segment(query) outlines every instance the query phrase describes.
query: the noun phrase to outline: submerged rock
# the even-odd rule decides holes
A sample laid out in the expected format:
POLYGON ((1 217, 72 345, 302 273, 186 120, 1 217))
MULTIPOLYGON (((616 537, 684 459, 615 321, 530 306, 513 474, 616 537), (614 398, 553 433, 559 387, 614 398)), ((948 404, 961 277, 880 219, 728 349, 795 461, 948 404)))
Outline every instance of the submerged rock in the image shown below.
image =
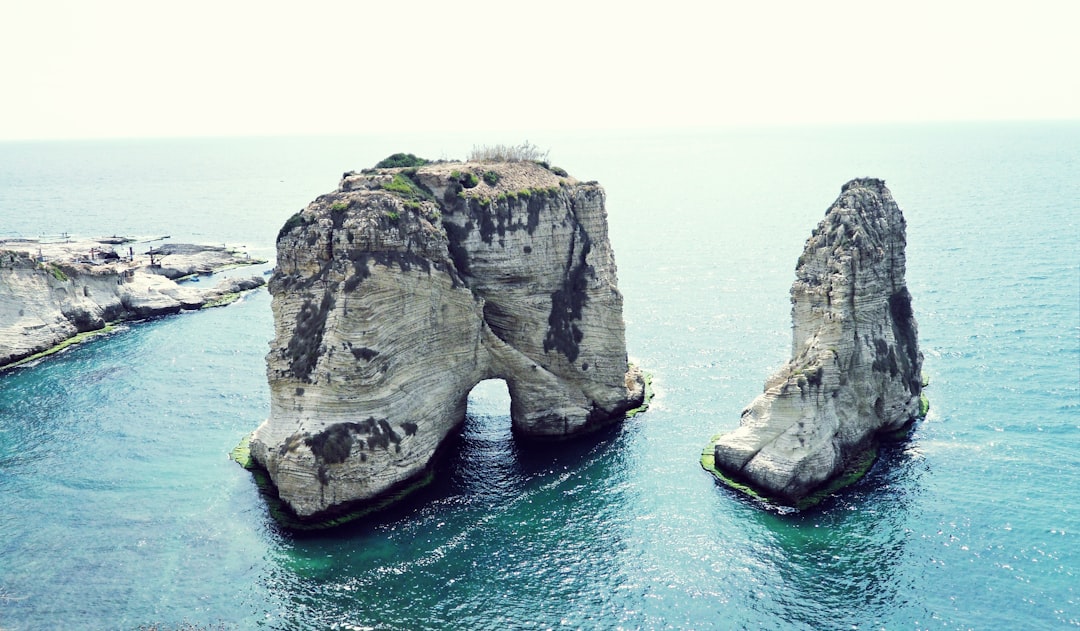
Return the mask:
POLYGON ((521 436, 558 439, 594 430, 641 404, 645 385, 638 370, 628 368, 614 255, 608 240, 603 189, 594 183, 581 183, 531 162, 439 163, 413 168, 385 168, 345 174, 337 191, 318 198, 284 225, 278 237, 278 264, 270 285, 276 333, 266 360, 271 396, 270 416, 250 438, 250 456, 270 475, 280 497, 299 518, 317 522, 420 480, 428 471, 437 450, 464 419, 468 392, 482 379, 504 378, 510 391, 512 427, 521 436))
POLYGON ((795 272, 797 277, 791 289, 793 330, 792 359, 766 381, 764 391, 743 411, 739 429, 715 439, 711 450, 715 468, 766 496, 794 504, 833 480, 853 461, 872 447, 877 435, 901 429, 920 414, 922 353, 918 349, 917 328, 905 279, 905 220, 882 179, 857 179, 847 183, 808 240, 795 272))

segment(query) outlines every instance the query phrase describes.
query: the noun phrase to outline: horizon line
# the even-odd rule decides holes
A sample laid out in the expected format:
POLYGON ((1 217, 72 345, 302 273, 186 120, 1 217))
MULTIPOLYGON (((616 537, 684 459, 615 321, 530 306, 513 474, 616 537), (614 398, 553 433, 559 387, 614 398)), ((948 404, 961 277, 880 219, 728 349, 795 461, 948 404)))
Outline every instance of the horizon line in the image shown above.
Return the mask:
POLYGON ((315 131, 250 132, 228 133, 168 133, 101 135, 0 137, 0 144, 99 141, 247 139, 343 137, 382 137, 396 135, 470 135, 519 133, 540 134, 593 133, 597 134, 640 133, 722 132, 844 128, 874 128, 955 125, 959 126, 1080 123, 1080 117, 1040 118, 937 119, 862 121, 825 121, 683 125, 655 125, 631 127, 587 127, 515 128, 503 127, 464 129, 415 129, 315 131))

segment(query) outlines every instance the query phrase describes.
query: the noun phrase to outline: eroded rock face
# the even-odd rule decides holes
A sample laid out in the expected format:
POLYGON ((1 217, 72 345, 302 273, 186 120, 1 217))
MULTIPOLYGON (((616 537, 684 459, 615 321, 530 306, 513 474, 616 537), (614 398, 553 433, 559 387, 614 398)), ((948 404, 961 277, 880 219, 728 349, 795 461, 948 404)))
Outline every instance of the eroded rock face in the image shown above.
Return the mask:
POLYGON ((272 410, 250 441, 251 455, 269 474, 282 498, 299 518, 320 519, 418 478, 429 466, 437 449, 465 417, 467 393, 482 379, 503 378, 509 387, 513 428, 522 436, 559 439, 597 428, 642 403, 644 385, 638 370, 627 368, 621 295, 617 288, 614 257, 608 240, 603 190, 594 183, 578 183, 530 162, 510 163, 440 163, 413 169, 377 169, 345 174, 338 190, 317 199, 283 226, 278 242, 278 266, 270 283, 276 333, 267 358, 272 410))
POLYGON ((766 382, 764 391, 743 413, 739 429, 717 439, 713 447, 716 468, 742 479, 771 496, 789 500, 799 500, 840 473, 848 460, 866 449, 877 434, 901 428, 919 413, 922 355, 918 349, 917 329, 905 280, 905 221, 883 180, 859 179, 848 182, 807 242, 796 269, 797 278, 792 287, 793 358, 766 382))

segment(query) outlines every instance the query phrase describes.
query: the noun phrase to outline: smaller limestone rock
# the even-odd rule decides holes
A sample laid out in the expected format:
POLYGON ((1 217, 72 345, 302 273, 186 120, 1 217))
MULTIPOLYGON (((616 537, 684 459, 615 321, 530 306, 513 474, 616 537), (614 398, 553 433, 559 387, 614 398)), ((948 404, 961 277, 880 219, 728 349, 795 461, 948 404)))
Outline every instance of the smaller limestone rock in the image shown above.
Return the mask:
POLYGON ((766 496, 795 504, 837 477, 856 458, 872 447, 877 435, 901 429, 920 413, 922 355, 918 349, 917 329, 905 280, 905 220, 882 179, 857 179, 847 183, 809 239, 796 268, 797 278, 792 287, 793 358, 766 382, 764 391, 743 412, 739 429, 715 439, 710 453, 716 469, 749 485, 766 496))

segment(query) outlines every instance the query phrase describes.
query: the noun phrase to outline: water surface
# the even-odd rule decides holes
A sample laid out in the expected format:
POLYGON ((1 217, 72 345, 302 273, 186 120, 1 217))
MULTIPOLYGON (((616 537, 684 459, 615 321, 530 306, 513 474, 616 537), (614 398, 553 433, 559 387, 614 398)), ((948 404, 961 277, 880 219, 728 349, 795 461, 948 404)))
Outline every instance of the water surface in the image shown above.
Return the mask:
MULTIPOLYGON (((323 534, 296 536, 276 527, 249 475, 226 455, 269 411, 264 358, 273 331, 268 294, 258 291, 233 306, 132 325, 0 380, 0 629, 92 629, 188 622, 246 629, 583 628, 1064 628, 1080 626, 1077 493, 1080 483, 1080 179, 1080 124, 1019 124, 531 135, 559 167, 604 184, 625 309, 629 354, 654 373, 657 396, 651 411, 594 438, 545 449, 519 445, 511 437, 505 386, 489 381, 474 390, 457 452, 422 496, 376 519, 323 534), (803 243, 848 178, 884 177, 908 220, 908 275, 930 387, 931 413, 908 442, 886 453, 864 481, 814 512, 770 513, 717 485, 697 461, 711 434, 732 429, 771 371, 785 362, 790 348, 789 286, 803 243)), ((202 242, 246 243, 252 252, 272 255, 273 238, 286 217, 335 185, 342 171, 363 168, 398 150, 436 158, 462 156, 477 142, 520 142, 522 138, 440 136, 25 143, 0 144, 0 232, 9 235, 135 233, 202 242)))

